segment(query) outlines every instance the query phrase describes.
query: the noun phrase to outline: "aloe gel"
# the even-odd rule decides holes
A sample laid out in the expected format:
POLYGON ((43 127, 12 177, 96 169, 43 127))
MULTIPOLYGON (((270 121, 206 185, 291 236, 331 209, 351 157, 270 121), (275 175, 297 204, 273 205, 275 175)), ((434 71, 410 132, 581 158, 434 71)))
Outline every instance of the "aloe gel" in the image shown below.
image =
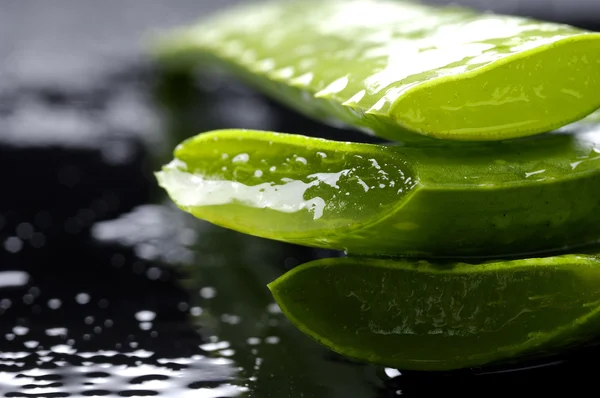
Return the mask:
POLYGON ((157 174, 159 183, 182 209, 210 222, 248 234, 310 246, 345 250, 352 254, 384 256, 473 257, 520 255, 569 248, 598 241, 600 235, 600 130, 587 126, 578 127, 579 134, 563 132, 498 143, 475 143, 471 145, 387 146, 337 142, 295 135, 254 131, 228 130, 201 134, 182 143, 175 151, 175 159, 157 174))
POLYGON ((476 141, 499 140, 537 134, 555 129, 582 118, 600 107, 600 34, 574 28, 570 26, 505 15, 481 14, 467 9, 452 7, 431 7, 410 2, 354 0, 348 1, 301 1, 269 2, 231 9, 167 36, 157 47, 156 54, 166 64, 195 64, 202 60, 212 60, 228 68, 269 95, 307 115, 332 124, 350 125, 394 141, 413 141, 424 136, 447 140, 476 141))
POLYGON ((360 360, 404 369, 421 370, 449 370, 483 365, 525 356, 551 355, 560 349, 589 340, 600 327, 600 260, 595 255, 566 255, 554 257, 492 262, 479 264, 463 263, 437 263, 422 261, 343 258, 324 259, 301 265, 288 272, 269 285, 276 300, 287 318, 307 335, 336 352, 360 360))

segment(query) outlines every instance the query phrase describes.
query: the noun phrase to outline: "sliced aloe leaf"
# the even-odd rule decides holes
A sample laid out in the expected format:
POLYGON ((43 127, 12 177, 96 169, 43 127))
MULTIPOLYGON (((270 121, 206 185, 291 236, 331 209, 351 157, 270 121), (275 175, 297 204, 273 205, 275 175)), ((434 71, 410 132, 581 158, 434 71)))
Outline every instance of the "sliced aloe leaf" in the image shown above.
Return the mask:
POLYGON ((505 142, 421 147, 385 146, 337 142, 295 135, 239 130, 226 130, 202 134, 184 142, 175 150, 175 159, 157 174, 158 181, 178 206, 200 218, 225 227, 249 234, 304 245, 345 250, 352 254, 435 256, 503 256, 569 248, 600 240, 600 128, 578 134, 555 133, 505 142))
POLYGON ((302 112, 324 121, 353 125, 391 140, 406 141, 423 135, 448 140, 499 140, 546 132, 582 118, 600 107, 600 35, 569 26, 501 15, 481 14, 462 8, 436 8, 400 1, 313 1, 274 2, 235 8, 192 27, 179 30, 159 43, 157 53, 164 62, 189 64, 202 59, 216 59, 266 92, 302 112))
POLYGON ((493 262, 475 265, 466 263, 438 264, 421 261, 342 258, 320 260, 299 266, 272 282, 269 287, 285 315, 301 330, 322 344, 341 354, 361 360, 403 369, 426 370, 448 370, 482 365, 523 355, 547 355, 562 347, 583 342, 600 330, 600 259, 590 255, 566 255, 555 257, 493 262))

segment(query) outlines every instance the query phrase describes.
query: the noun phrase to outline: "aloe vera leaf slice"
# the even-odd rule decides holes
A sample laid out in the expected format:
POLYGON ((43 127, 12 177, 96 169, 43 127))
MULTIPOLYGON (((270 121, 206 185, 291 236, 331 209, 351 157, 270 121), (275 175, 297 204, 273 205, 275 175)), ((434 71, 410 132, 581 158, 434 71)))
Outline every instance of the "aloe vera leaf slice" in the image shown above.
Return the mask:
POLYGON ((585 130, 579 134, 552 133, 505 142, 423 146, 386 146, 338 142, 295 135, 244 130, 224 130, 201 134, 180 144, 175 151, 175 159, 157 173, 158 182, 180 208, 212 223, 249 234, 303 245, 344 250, 352 254, 385 256, 466 257, 521 255, 573 247, 598 241, 600 233, 600 130, 597 125, 595 130, 585 130))
POLYGON ((474 141, 497 140, 537 134, 555 129, 581 118, 600 107, 600 34, 582 30, 570 26, 502 15, 480 14, 470 10, 451 7, 439 8, 399 1, 303 1, 271 2, 232 9, 189 28, 181 29, 160 41, 155 52, 166 64, 214 58, 267 93, 306 114, 327 122, 355 126, 391 140, 408 141, 424 135, 441 139, 474 141))
POLYGON ((554 257, 492 262, 474 265, 465 263, 439 264, 422 261, 343 258, 324 259, 301 265, 280 277, 269 285, 274 297, 287 318, 307 335, 338 353, 364 361, 410 370, 448 370, 483 365, 525 355, 529 356, 555 354, 557 349, 587 341, 600 327, 600 259, 591 255, 566 255, 554 257))

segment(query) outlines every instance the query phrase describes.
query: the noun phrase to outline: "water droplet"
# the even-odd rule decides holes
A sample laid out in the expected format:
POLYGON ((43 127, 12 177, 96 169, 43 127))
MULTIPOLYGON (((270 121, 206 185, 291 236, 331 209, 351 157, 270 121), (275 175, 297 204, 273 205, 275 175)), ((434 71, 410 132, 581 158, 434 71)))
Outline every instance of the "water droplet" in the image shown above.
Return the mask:
POLYGON ((162 272, 159 268, 155 267, 150 267, 146 272, 146 276, 151 280, 157 280, 161 277, 162 273, 162 272))
POLYGON ((152 327, 152 323, 150 322, 141 322, 139 326, 141 330, 150 330, 152 327))
POLYGON ((232 349, 228 349, 220 351, 220 354, 224 356, 233 356, 235 353, 236 352, 232 349))
POLYGON ((315 75, 311 72, 307 72, 290 80, 290 84, 292 85, 299 86, 308 86, 312 81, 315 75))
POLYGON ((143 310, 145 311, 140 311, 135 314, 135 317, 138 321, 143 322, 149 322, 154 320, 156 316, 156 313, 151 311, 143 310))
POLYGON ((277 303, 272 303, 268 305, 267 310, 268 312, 273 314, 277 314, 281 313, 281 310, 277 303))
POLYGON ((89 303, 90 299, 90 295, 82 292, 76 295, 75 299, 77 303, 83 305, 89 303))
POLYGON ((239 324, 241 321, 241 317, 237 315, 223 314, 221 317, 221 321, 232 325, 239 324))
POLYGON ((51 346, 51 351, 56 353, 63 354, 73 354, 77 351, 74 348, 68 345, 64 344, 59 344, 52 347, 51 346))
POLYGON ((265 340, 266 343, 269 344, 278 344, 280 342, 280 338, 277 336, 268 336, 265 340))
POLYGON ((543 169, 542 170, 532 171, 534 172, 525 173, 525 177, 527 178, 531 176, 543 173, 547 170, 543 169))
POLYGON ((275 66, 275 62, 271 59, 266 59, 260 61, 256 63, 256 69, 259 71, 266 72, 272 70, 275 66))
POLYGON ((315 96, 316 98, 327 96, 338 93, 344 90, 348 84, 349 81, 348 76, 344 76, 344 77, 337 79, 322 90, 316 93, 315 96))
POLYGON ((33 234, 34 230, 32 225, 28 223, 21 223, 17 226, 16 231, 16 233, 19 238, 23 240, 27 240, 31 238, 33 234))
POLYGON ((11 236, 13 237, 9 237, 5 240, 4 245, 5 250, 11 253, 17 253, 22 250, 23 244, 22 240, 15 236, 11 236))
POLYGON ((49 300, 48 301, 48 307, 51 309, 55 310, 59 308, 60 308, 62 303, 60 299, 54 298, 49 300))
MULTIPOLYGON (((30 277, 28 273, 21 271, 4 271, 0 273, 0 288, 7 287, 14 287, 23 286, 27 284, 30 277)), ((2 307, 0 303, 0 307, 5 308, 2 307)))
POLYGON ((391 368, 385 368, 385 372, 388 377, 393 378, 398 377, 396 376, 401 376, 401 372, 399 370, 391 368))
POLYGON ((190 310, 190 314, 193 316, 200 316, 203 312, 202 308, 195 306, 197 307, 192 307, 190 310))
POLYGON ((48 336, 60 336, 67 335, 67 329, 62 327, 58 327, 56 328, 52 328, 46 329, 45 334, 48 336))
POLYGON ((25 347, 32 349, 38 347, 39 343, 38 341, 27 341, 23 343, 25 347))
POLYGON ((134 249, 136 256, 142 259, 147 260, 155 260, 159 255, 159 248, 154 245, 155 244, 145 242, 135 245, 134 249))
POLYGON ((27 305, 31 305, 34 301, 35 299, 34 295, 30 294, 25 294, 23 297, 23 303, 27 305))
POLYGON ((230 346, 229 342, 225 341, 221 341, 219 342, 211 343, 207 343, 200 346, 200 348, 206 351, 214 351, 226 349, 230 347, 230 346))
POLYGON ((200 290, 200 296, 201 296, 206 299, 210 299, 215 297, 216 295, 216 290, 212 287, 205 287, 200 290))
POLYGON ((294 68, 290 66, 288 66, 281 69, 277 70, 271 72, 271 76, 274 78, 279 79, 289 79, 294 76, 294 68))
POLYGON ((344 101, 344 105, 355 104, 361 101, 366 94, 366 90, 363 89, 355 94, 345 102, 344 101))
POLYGON ((12 331, 13 331, 14 334, 17 335, 21 336, 26 334, 29 332, 29 328, 21 326, 15 326, 12 331))
POLYGON ((246 153, 242 153, 237 155, 232 159, 232 163, 245 163, 249 161, 249 155, 246 153))

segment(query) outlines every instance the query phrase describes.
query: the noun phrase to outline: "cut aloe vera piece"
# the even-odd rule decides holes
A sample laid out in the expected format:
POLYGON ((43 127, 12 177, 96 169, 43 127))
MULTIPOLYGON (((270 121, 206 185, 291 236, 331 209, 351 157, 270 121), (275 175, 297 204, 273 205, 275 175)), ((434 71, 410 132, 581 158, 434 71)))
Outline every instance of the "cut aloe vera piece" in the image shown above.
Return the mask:
POLYGON ((600 34, 577 29, 573 27, 510 16, 483 14, 460 8, 436 8, 398 1, 302 1, 273 2, 236 8, 191 27, 175 32, 159 43, 157 53, 164 62, 189 64, 204 59, 215 59, 264 91, 302 112, 323 121, 351 125, 392 140, 407 141, 426 136, 450 140, 500 140, 546 132, 582 118, 600 107, 600 34))
POLYGON ((502 256, 568 248, 600 240, 600 128, 588 129, 578 134, 554 133, 505 142, 423 146, 385 146, 338 142, 295 135, 241 130, 225 130, 201 134, 184 142, 175 150, 175 159, 157 174, 159 182, 178 206, 200 218, 225 227, 249 234, 304 245, 345 250, 352 254, 434 256, 502 256))
POLYGON ((590 255, 567 255, 554 257, 494 262, 474 265, 465 263, 437 264, 421 261, 340 258, 320 260, 302 265, 288 272, 268 286, 284 313, 300 330, 334 351, 360 360, 404 369, 425 370, 447 370, 477 366, 525 355, 548 355, 560 348, 583 342, 600 331, 600 259, 590 255))

